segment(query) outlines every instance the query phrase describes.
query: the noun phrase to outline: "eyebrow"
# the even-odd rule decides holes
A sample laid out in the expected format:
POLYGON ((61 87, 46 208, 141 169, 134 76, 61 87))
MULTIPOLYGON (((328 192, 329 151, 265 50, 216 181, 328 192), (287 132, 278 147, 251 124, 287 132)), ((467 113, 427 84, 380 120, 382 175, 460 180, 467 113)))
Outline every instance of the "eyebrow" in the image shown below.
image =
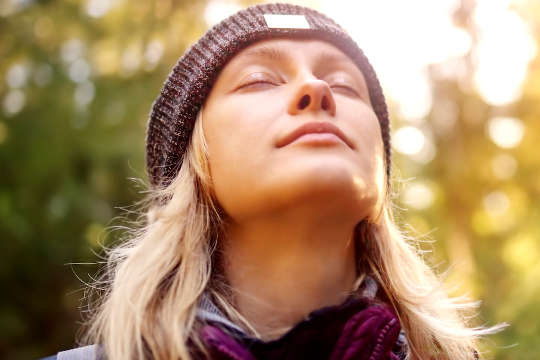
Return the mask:
MULTIPOLYGON (((258 46, 260 47, 253 48, 246 51, 245 56, 257 58, 268 59, 275 61, 284 63, 291 62, 294 60, 292 56, 286 52, 279 48, 274 46, 258 46)), ((316 64, 320 64, 342 62, 349 62, 354 65, 351 60, 343 55, 330 52, 323 50, 317 54, 316 64)))
POLYGON ((261 46, 248 50, 245 54, 245 56, 258 58, 269 59, 276 61, 283 62, 291 61, 292 57, 288 54, 280 49, 275 47, 265 46, 261 46))

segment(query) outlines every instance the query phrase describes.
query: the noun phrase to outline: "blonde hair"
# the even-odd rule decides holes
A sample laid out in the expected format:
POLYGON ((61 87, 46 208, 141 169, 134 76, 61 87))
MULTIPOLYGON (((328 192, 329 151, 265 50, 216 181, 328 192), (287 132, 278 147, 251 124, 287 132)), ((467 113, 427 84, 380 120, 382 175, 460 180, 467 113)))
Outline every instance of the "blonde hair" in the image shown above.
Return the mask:
MULTIPOLYGON (((253 335, 258 334, 235 308, 230 298, 225 280, 220 278, 219 259, 219 239, 225 220, 212 192, 206 144, 203 136, 201 111, 196 121, 192 139, 176 178, 165 188, 150 190, 143 202, 142 225, 135 226, 126 233, 127 239, 117 247, 107 250, 107 263, 104 274, 94 288, 105 288, 97 296, 98 302, 92 306, 83 342, 100 344, 109 360, 136 359, 193 359, 193 348, 207 355, 205 345, 198 335, 199 324, 196 315, 197 306, 203 292, 207 292, 231 320, 253 335)), ((391 197, 387 196, 377 223, 363 221, 357 226, 356 241, 358 262, 362 271, 359 282, 368 271, 378 279, 400 319, 409 343, 408 359, 471 359, 479 337, 499 330, 501 326, 492 328, 468 327, 464 311, 474 309, 478 304, 448 297, 440 280, 422 258, 415 240, 399 230, 393 217, 391 197)))

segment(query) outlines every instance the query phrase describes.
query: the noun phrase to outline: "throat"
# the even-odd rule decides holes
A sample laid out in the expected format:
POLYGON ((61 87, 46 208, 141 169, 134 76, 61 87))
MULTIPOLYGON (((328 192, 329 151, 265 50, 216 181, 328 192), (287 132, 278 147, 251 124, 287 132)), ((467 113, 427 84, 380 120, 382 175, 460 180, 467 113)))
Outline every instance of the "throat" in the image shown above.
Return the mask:
POLYGON ((256 226, 229 229, 224 255, 225 274, 233 290, 234 301, 239 311, 253 327, 262 339, 271 340, 279 337, 314 310, 327 306, 340 304, 351 294, 357 277, 353 236, 353 228, 328 229, 292 228, 275 227, 271 230, 256 226))

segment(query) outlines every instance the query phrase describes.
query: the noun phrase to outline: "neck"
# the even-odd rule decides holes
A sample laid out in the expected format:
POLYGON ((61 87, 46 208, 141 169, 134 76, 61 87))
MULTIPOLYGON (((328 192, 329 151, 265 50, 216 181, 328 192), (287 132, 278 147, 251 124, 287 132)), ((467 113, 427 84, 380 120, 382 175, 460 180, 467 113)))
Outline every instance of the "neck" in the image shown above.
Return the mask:
POLYGON ((230 223, 227 231, 225 253, 225 270, 227 278, 235 292, 235 302, 240 312, 251 324, 264 340, 277 338, 312 311, 321 307, 339 304, 349 295, 357 278, 353 234, 355 225, 353 221, 348 222, 338 217, 323 217, 318 214, 308 217, 304 214, 282 213, 278 215, 255 219, 241 223, 230 223))

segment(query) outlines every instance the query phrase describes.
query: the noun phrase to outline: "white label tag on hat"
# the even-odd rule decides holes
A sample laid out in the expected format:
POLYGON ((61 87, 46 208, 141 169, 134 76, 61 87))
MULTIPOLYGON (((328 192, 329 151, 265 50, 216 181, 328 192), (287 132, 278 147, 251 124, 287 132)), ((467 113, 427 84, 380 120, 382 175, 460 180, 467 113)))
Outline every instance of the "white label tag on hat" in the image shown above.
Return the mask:
POLYGON ((310 27, 309 23, 304 15, 279 14, 263 14, 268 28, 282 28, 305 29, 309 29, 310 27))

